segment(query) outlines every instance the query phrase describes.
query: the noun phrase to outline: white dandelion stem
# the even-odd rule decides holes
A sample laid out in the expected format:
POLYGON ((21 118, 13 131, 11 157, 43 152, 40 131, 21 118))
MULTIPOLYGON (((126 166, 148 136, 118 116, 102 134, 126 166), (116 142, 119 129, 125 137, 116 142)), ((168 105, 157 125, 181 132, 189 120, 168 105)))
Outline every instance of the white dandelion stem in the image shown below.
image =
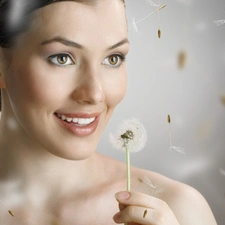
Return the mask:
POLYGON ((127 191, 130 191, 131 182, 130 181, 130 152, 127 146, 126 148, 126 166, 127 180, 127 191))

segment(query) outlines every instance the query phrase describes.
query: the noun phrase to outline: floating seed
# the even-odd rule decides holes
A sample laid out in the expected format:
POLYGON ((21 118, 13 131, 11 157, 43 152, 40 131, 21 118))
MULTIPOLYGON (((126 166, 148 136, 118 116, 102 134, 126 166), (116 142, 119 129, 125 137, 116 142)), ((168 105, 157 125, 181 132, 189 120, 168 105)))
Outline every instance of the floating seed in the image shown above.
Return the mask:
POLYGON ((158 29, 158 38, 161 38, 161 31, 162 30, 158 29))
POLYGON ((186 53, 184 51, 180 51, 178 55, 178 67, 181 69, 183 69, 186 63, 187 57, 186 53))
POLYGON ((143 214, 143 218, 145 218, 147 214, 147 209, 146 209, 143 214))
POLYGON ((221 101, 224 106, 225 104, 225 95, 224 95, 223 96, 222 95, 220 99, 221 101))
POLYGON ((166 7, 166 4, 163 5, 158 8, 158 11, 166 7))
POLYGON ((14 217, 14 215, 12 211, 10 210, 8 210, 9 214, 14 217))
POLYGON ((168 115, 167 120, 170 125, 171 122, 171 118, 169 114, 168 115))

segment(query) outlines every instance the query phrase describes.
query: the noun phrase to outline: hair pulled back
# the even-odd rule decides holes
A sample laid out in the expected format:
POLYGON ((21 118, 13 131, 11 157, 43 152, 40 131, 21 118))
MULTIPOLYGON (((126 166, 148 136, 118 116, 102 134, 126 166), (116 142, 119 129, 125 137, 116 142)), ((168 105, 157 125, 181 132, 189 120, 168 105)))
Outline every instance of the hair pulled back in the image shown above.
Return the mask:
MULTIPOLYGON (((8 48, 12 47, 16 40, 19 35, 27 30, 31 24, 32 20, 32 13, 36 10, 50 4, 58 2, 67 1, 71 1, 89 4, 93 4, 97 1, 95 0, 0 0, 0 47, 4 48, 8 48)), ((124 0, 121 1, 124 2, 124 0)))

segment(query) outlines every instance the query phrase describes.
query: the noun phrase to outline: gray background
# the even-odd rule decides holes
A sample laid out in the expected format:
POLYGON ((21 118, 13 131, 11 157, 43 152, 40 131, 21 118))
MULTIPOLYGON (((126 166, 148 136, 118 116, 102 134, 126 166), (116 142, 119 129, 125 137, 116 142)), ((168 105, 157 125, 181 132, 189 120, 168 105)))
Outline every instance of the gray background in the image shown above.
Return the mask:
MULTIPOLYGON (((215 20, 225 20, 225 0, 161 0, 161 5, 166 4, 165 8, 160 11, 160 20, 158 20, 158 14, 154 13, 143 21, 136 24, 139 31, 134 30, 132 21, 134 17, 136 22, 157 9, 146 0, 127 0, 127 11, 129 27, 129 34, 131 45, 131 50, 127 60, 128 72, 128 88, 126 97, 116 110, 114 115, 104 133, 98 147, 98 151, 121 161, 125 161, 125 154, 112 148, 108 139, 108 134, 115 131, 122 120, 134 117, 140 119, 147 130, 148 140, 145 149, 140 152, 131 154, 132 165, 157 172, 190 185, 194 187, 202 193, 209 203, 213 211, 219 225, 225 225, 225 104, 221 100, 221 96, 225 96, 225 24, 216 27, 215 20), (187 59, 184 69, 179 69, 177 65, 178 52, 182 50, 186 52, 187 59), (170 151, 169 130, 172 134, 172 144, 184 148, 186 153, 185 155, 175 151, 170 151), (162 36, 158 39, 157 30, 160 25, 162 36), (166 120, 169 113, 171 117, 170 127, 166 120)), ((157 5, 159 0, 154 0, 157 5)))

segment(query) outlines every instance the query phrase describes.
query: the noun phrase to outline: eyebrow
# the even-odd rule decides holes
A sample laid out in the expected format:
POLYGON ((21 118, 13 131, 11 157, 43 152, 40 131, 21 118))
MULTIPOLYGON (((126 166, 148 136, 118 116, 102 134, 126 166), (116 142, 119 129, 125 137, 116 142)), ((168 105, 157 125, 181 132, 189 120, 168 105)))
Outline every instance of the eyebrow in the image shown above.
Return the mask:
MULTIPOLYGON (((54 42, 58 42, 70 47, 74 47, 79 49, 83 49, 85 47, 81 45, 80 44, 75 42, 62 37, 54 37, 54 38, 47 40, 41 43, 41 45, 46 45, 54 42)), ((107 50, 111 50, 116 48, 124 44, 129 43, 129 42, 127 38, 124 39, 117 43, 113 45, 108 48, 107 49, 107 50)))

